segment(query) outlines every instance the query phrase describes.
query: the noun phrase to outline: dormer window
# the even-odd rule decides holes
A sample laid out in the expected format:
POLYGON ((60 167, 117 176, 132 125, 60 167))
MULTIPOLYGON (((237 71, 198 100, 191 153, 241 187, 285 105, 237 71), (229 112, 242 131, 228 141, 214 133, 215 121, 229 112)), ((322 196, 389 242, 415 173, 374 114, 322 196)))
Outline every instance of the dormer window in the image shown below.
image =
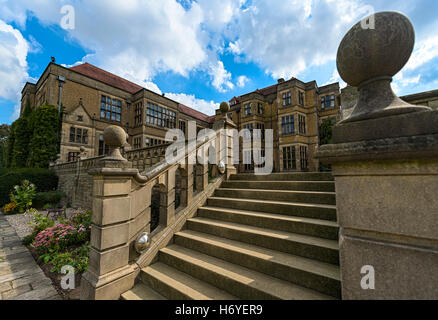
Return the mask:
POLYGON ((78 115, 77 117, 77 121, 79 122, 83 122, 83 116, 82 115, 78 115))

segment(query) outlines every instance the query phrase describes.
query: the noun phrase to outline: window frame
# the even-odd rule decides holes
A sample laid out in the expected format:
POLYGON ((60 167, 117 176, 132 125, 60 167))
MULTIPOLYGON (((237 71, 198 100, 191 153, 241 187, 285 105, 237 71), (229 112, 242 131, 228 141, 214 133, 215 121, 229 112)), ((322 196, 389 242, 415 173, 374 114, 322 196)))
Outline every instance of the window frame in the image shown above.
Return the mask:
POLYGON ((100 108, 100 119, 113 122, 120 123, 122 122, 122 102, 121 100, 104 95, 101 95, 100 108))
POLYGON ((290 114, 292 115, 286 115, 281 117, 281 134, 284 135, 291 135, 295 134, 295 114, 290 114), (285 131, 285 128, 288 128, 292 130, 285 131))
POLYGON ((288 146, 284 146, 282 147, 282 151, 283 171, 292 171, 297 170, 297 161, 296 146, 292 145, 288 146))
POLYGON ((88 145, 88 129, 76 127, 72 126, 71 128, 70 126, 69 143, 81 144, 84 145, 88 145))
POLYGON ((292 105, 292 99, 291 101, 292 96, 291 91, 286 91, 288 92, 283 92, 282 96, 282 100, 283 104, 282 102, 283 107, 284 107, 292 105))

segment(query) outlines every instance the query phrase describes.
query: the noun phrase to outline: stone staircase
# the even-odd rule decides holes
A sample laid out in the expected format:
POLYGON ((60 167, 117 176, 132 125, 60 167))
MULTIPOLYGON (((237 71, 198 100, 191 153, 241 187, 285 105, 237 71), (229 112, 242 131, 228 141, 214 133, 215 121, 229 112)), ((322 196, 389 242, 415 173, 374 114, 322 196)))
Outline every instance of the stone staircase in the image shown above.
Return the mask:
POLYGON ((213 300, 251 299, 283 299, 290 300, 339 299, 341 290, 338 245, 338 225, 336 221, 335 190, 333 178, 329 173, 277 173, 266 176, 256 176, 252 174, 241 174, 235 175, 221 185, 203 207, 199 208, 196 216, 188 220, 184 229, 175 235, 172 244, 160 250, 157 262, 141 270, 138 282, 134 288, 122 294, 122 299, 130 300, 183 299, 213 300))

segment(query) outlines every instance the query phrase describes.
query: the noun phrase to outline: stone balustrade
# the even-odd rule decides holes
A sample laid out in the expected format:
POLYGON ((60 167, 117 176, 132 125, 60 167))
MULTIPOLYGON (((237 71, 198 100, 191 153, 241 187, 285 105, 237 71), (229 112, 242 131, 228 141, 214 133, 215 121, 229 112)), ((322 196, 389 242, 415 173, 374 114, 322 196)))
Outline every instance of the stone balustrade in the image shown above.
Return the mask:
POLYGON ((96 166, 89 171, 93 181, 93 205, 90 260, 89 267, 82 279, 81 290, 81 299, 118 299, 122 293, 133 287, 135 279, 140 269, 150 262, 157 251, 158 242, 163 246, 162 237, 168 239, 183 226, 189 213, 193 214, 206 198, 207 192, 211 193, 219 185, 217 179, 222 180, 235 172, 231 153, 219 152, 229 148, 222 143, 232 142, 230 137, 221 130, 235 128, 234 122, 226 119, 215 127, 214 134, 202 141, 187 141, 173 146, 180 147, 187 147, 187 152, 178 153, 167 146, 129 151, 122 156, 120 148, 126 141, 126 134, 121 127, 109 126, 104 133, 104 141, 110 148, 109 156, 96 160, 96 166), (144 232, 150 233, 152 221, 152 197, 154 189, 159 191, 159 207, 158 226, 150 235, 152 242, 157 244, 139 255, 135 248, 135 240, 144 232), (218 169, 212 171, 217 178, 213 188, 209 188, 209 175, 208 164, 205 160, 212 151, 217 164, 222 160, 226 165, 226 174, 220 177, 218 169), (180 205, 177 215, 175 206, 176 196, 176 176, 180 177, 179 185, 180 205), (158 160, 167 156, 176 156, 175 161, 158 160), (156 163, 143 161, 155 159, 156 163), (157 153, 148 158, 153 152, 157 153))

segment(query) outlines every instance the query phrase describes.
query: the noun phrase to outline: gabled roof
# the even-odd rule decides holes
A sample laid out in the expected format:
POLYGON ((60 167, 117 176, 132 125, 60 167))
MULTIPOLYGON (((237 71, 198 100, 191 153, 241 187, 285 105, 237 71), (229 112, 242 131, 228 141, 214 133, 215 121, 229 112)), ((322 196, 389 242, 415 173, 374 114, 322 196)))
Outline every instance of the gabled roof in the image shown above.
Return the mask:
MULTIPOLYGON (((128 92, 134 94, 143 89, 143 87, 125 79, 111 73, 88 63, 84 63, 70 68, 72 70, 82 74, 93 79, 100 81, 114 87, 128 92)), ((215 116, 209 116, 182 104, 179 104, 180 108, 180 112, 202 121, 210 123, 214 122, 215 116)))
POLYGON ((205 114, 191 108, 182 104, 179 104, 179 111, 185 114, 197 119, 205 122, 210 123, 214 122, 215 116, 209 116, 205 114))
POLYGON ((143 89, 144 88, 132 82, 106 71, 88 63, 84 63, 77 66, 71 67, 70 69, 89 77, 102 82, 119 89, 129 92, 133 94, 143 89))

